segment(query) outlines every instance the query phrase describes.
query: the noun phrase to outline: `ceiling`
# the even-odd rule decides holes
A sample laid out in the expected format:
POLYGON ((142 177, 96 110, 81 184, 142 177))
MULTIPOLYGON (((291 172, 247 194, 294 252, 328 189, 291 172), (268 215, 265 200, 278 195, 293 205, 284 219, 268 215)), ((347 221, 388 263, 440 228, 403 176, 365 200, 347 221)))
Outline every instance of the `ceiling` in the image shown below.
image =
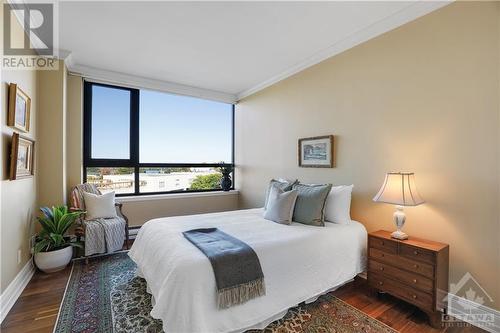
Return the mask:
POLYGON ((213 99, 228 100, 240 99, 331 56, 443 6, 447 2, 412 1, 320 2, 146 2, 116 1, 112 2, 81 2, 69 1, 59 3, 59 48, 71 52, 70 70, 87 75, 116 77, 116 81, 136 78, 136 82, 147 79, 152 85, 170 87, 193 88, 194 95, 211 95, 213 99))

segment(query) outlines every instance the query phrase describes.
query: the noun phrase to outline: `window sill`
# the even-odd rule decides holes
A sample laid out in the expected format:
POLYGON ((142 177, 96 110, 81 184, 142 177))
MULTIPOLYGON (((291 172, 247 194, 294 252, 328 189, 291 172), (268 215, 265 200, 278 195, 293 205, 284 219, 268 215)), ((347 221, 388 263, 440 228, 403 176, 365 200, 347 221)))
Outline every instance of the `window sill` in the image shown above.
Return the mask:
POLYGON ((238 195, 240 191, 236 190, 231 190, 229 191, 214 191, 206 192, 184 193, 177 193, 163 194, 147 195, 131 196, 127 196, 117 197, 116 201, 121 203, 132 202, 148 201, 157 200, 164 200, 184 198, 210 197, 224 196, 233 195, 238 195))

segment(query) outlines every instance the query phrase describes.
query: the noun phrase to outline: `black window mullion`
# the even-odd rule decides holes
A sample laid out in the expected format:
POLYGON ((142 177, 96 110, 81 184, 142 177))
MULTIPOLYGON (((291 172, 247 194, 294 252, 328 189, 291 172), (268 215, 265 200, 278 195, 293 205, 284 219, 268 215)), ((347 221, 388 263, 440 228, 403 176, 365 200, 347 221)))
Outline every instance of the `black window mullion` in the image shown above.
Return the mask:
POLYGON ((139 175, 140 169, 138 165, 137 164, 134 168, 134 194, 137 195, 140 193, 140 173, 139 175))
POLYGON ((235 104, 232 104, 232 153, 231 151, 232 156, 231 165, 233 169, 232 176, 232 185, 231 189, 235 190, 234 189, 235 179, 235 169, 234 171, 235 165, 235 104))
MULTIPOLYGON (((219 163, 139 163, 139 167, 144 168, 177 168, 192 167, 196 168, 213 167, 219 167, 222 165, 219 163)), ((234 164, 230 163, 225 163, 224 165, 228 166, 232 166, 234 164)))
MULTIPOLYGON (((83 153, 84 169, 88 165, 91 158, 91 123, 92 121, 91 116, 92 112, 91 108, 92 104, 92 83, 85 81, 84 84, 84 106, 83 104, 84 112, 84 132, 83 149, 83 153)), ((86 172, 84 172, 84 181, 86 181, 86 172)))
POLYGON ((139 120, 140 114, 139 116, 140 93, 138 89, 131 89, 130 114, 130 156, 132 163, 134 167, 134 194, 138 194, 140 185, 139 180, 139 120))

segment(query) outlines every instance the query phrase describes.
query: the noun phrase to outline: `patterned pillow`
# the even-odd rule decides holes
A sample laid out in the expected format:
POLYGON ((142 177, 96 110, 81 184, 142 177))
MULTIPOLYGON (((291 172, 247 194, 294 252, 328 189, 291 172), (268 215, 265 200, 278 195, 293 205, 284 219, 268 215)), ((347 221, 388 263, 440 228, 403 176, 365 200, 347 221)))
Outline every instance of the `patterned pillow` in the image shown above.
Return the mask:
POLYGON ((304 224, 316 226, 324 226, 324 209, 326 200, 332 186, 331 184, 312 185, 302 184, 295 184, 292 188, 298 192, 298 196, 295 205, 293 216, 293 221, 304 224))

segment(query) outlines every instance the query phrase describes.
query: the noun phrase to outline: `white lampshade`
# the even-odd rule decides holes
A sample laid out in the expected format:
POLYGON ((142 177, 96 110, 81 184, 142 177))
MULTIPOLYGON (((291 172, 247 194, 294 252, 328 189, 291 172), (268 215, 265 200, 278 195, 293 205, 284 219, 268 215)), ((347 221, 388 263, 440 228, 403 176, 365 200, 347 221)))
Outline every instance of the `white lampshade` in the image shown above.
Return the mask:
POLYGON ((400 172, 395 172, 391 173, 387 173, 382 187, 372 200, 376 202, 381 202, 403 206, 415 206, 424 203, 424 201, 418 192, 416 186, 414 173, 400 172))

